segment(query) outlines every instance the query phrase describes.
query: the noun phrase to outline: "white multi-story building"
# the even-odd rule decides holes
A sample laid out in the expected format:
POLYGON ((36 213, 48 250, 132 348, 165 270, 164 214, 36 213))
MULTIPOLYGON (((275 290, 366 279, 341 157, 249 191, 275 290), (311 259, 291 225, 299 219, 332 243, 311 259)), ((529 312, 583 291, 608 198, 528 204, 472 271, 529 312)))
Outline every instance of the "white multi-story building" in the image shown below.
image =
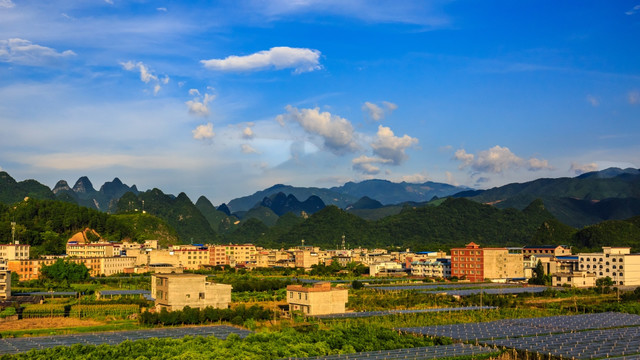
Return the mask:
POLYGON ((419 276, 437 278, 451 278, 451 265, 449 261, 441 261, 435 260, 433 261, 417 261, 411 262, 411 274, 414 276, 419 276))
POLYGON ((579 258, 579 270, 594 274, 599 278, 610 277, 613 281, 614 285, 640 285, 640 254, 630 254, 630 247, 603 247, 603 253, 584 253, 578 254, 579 258))

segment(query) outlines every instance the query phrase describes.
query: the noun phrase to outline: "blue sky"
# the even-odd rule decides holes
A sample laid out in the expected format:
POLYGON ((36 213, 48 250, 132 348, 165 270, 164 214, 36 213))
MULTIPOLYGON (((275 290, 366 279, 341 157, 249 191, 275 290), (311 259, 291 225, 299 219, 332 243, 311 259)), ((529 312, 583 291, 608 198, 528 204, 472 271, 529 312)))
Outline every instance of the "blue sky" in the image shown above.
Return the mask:
POLYGON ((116 177, 141 189, 159 188, 168 193, 186 192, 194 201, 203 194, 217 204, 278 184, 326 187, 373 178, 414 182, 434 181, 483 188, 547 177, 571 176, 612 166, 640 168, 640 1, 340 1, 336 0, 256 1, 127 1, 123 0, 51 1, 0 0, 0 168, 19 180, 33 178, 51 187, 61 178, 72 184, 81 176, 88 175, 96 187, 116 177))

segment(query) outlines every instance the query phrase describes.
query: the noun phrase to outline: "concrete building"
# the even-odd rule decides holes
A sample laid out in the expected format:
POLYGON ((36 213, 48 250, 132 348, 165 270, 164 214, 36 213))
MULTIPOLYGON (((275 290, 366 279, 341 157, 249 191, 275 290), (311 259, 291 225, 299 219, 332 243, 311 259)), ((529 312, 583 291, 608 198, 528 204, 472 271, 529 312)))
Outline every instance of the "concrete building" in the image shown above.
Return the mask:
POLYGON ((210 257, 210 265, 220 265, 218 266, 228 265, 234 267, 237 265, 246 265, 255 264, 257 261, 257 252, 256 247, 252 244, 231 244, 227 245, 209 245, 210 257))
POLYGON ((401 274, 406 275, 403 268, 401 263, 393 261, 387 261, 383 262, 375 263, 369 265, 369 276, 375 276, 382 275, 380 276, 389 275, 394 275, 401 274))
POLYGON ((614 285, 631 285, 635 286, 640 285, 640 254, 630 254, 630 247, 603 247, 603 253, 579 253, 579 270, 594 274, 598 278, 610 277, 613 281, 614 285))
POLYGON ((483 248, 472 242, 464 248, 451 248, 451 275, 460 278, 464 278, 471 281, 476 281, 480 282, 486 279, 495 280, 503 280, 524 277, 524 264, 522 251, 520 249, 494 248, 483 248))
POLYGON ((449 259, 438 259, 436 260, 420 260, 411 262, 411 276, 419 276, 433 278, 451 278, 451 264, 449 259))
POLYGON ((7 298, 11 296, 11 271, 8 270, 7 264, 7 260, 0 259, 0 300, 3 301, 7 299, 7 298))
POLYGON ((30 245, 23 244, 19 244, 0 244, 0 259, 9 260, 25 260, 29 259, 30 253, 30 245))
POLYGON ((541 255, 564 256, 569 256, 572 254, 570 246, 562 245, 530 245, 522 247, 523 254, 524 256, 531 255, 541 255))
POLYGON ((151 281, 151 293, 155 298, 156 309, 160 310, 164 308, 170 311, 175 310, 181 310, 186 306, 202 309, 206 307, 221 308, 228 308, 231 301, 232 285, 212 283, 206 281, 206 275, 190 274, 153 274, 151 281))
POLYGON ((295 266, 298 268, 310 269, 314 265, 319 265, 319 257, 318 253, 308 250, 295 250, 294 252, 295 266))
POLYGON ((88 243, 88 244, 72 242, 68 242, 66 246, 66 252, 67 256, 72 257, 84 258, 99 257, 112 257, 116 255, 114 245, 110 243, 88 243))
POLYGON ((345 306, 348 301, 348 289, 332 288, 330 282, 322 282, 320 283, 315 283, 312 287, 308 287, 300 285, 291 285, 287 286, 287 300, 290 312, 299 311, 306 315, 317 315, 343 313, 345 312, 345 306))
POLYGON ((580 288, 594 287, 596 284, 596 278, 595 274, 584 271, 576 271, 574 272, 562 272, 554 274, 551 278, 552 280, 552 286, 568 286, 580 288))

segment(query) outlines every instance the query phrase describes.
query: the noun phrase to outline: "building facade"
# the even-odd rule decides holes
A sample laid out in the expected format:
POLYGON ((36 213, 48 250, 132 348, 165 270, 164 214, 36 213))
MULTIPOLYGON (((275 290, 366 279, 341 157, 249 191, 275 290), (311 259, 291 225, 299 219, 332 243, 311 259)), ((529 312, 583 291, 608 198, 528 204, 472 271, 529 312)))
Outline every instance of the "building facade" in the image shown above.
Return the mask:
POLYGON ((289 311, 294 312, 299 311, 306 315, 318 315, 344 313, 346 310, 345 306, 348 301, 348 289, 332 288, 330 282, 322 282, 320 283, 315 283, 312 287, 308 287, 300 285, 291 285, 287 286, 287 301, 289 305, 289 311))
POLYGON ((170 311, 175 310, 181 310, 185 307, 198 308, 202 309, 206 307, 221 308, 221 309, 228 308, 231 301, 232 285, 212 283, 206 281, 206 275, 190 274, 153 274, 151 281, 151 293, 155 298, 156 310, 166 309, 170 311))
POLYGON ((610 277, 613 281, 614 285, 640 285, 640 254, 630 254, 630 247, 603 247, 603 253, 584 253, 578 254, 579 258, 579 270, 594 274, 598 278, 610 277))
POLYGON ((519 249, 497 248, 482 248, 472 241, 463 248, 451 248, 451 276, 465 279, 476 282, 480 282, 486 279, 493 280, 503 280, 524 277, 524 264, 522 251, 519 249))
POLYGON ((29 259, 30 253, 30 245, 22 244, 0 244, 0 259, 9 260, 25 260, 29 259))

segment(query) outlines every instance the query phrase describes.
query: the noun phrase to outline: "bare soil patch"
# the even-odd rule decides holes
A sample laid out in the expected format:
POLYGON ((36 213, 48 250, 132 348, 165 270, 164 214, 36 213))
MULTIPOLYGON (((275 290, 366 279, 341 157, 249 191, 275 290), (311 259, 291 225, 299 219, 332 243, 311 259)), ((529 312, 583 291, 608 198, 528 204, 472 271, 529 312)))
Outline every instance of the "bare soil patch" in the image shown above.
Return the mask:
POLYGON ((12 331, 21 330, 42 329, 57 328, 78 327, 91 326, 104 325, 105 322, 89 319, 68 318, 60 317, 54 318, 34 318, 18 320, 12 320, 4 322, 0 322, 0 331, 12 331))

